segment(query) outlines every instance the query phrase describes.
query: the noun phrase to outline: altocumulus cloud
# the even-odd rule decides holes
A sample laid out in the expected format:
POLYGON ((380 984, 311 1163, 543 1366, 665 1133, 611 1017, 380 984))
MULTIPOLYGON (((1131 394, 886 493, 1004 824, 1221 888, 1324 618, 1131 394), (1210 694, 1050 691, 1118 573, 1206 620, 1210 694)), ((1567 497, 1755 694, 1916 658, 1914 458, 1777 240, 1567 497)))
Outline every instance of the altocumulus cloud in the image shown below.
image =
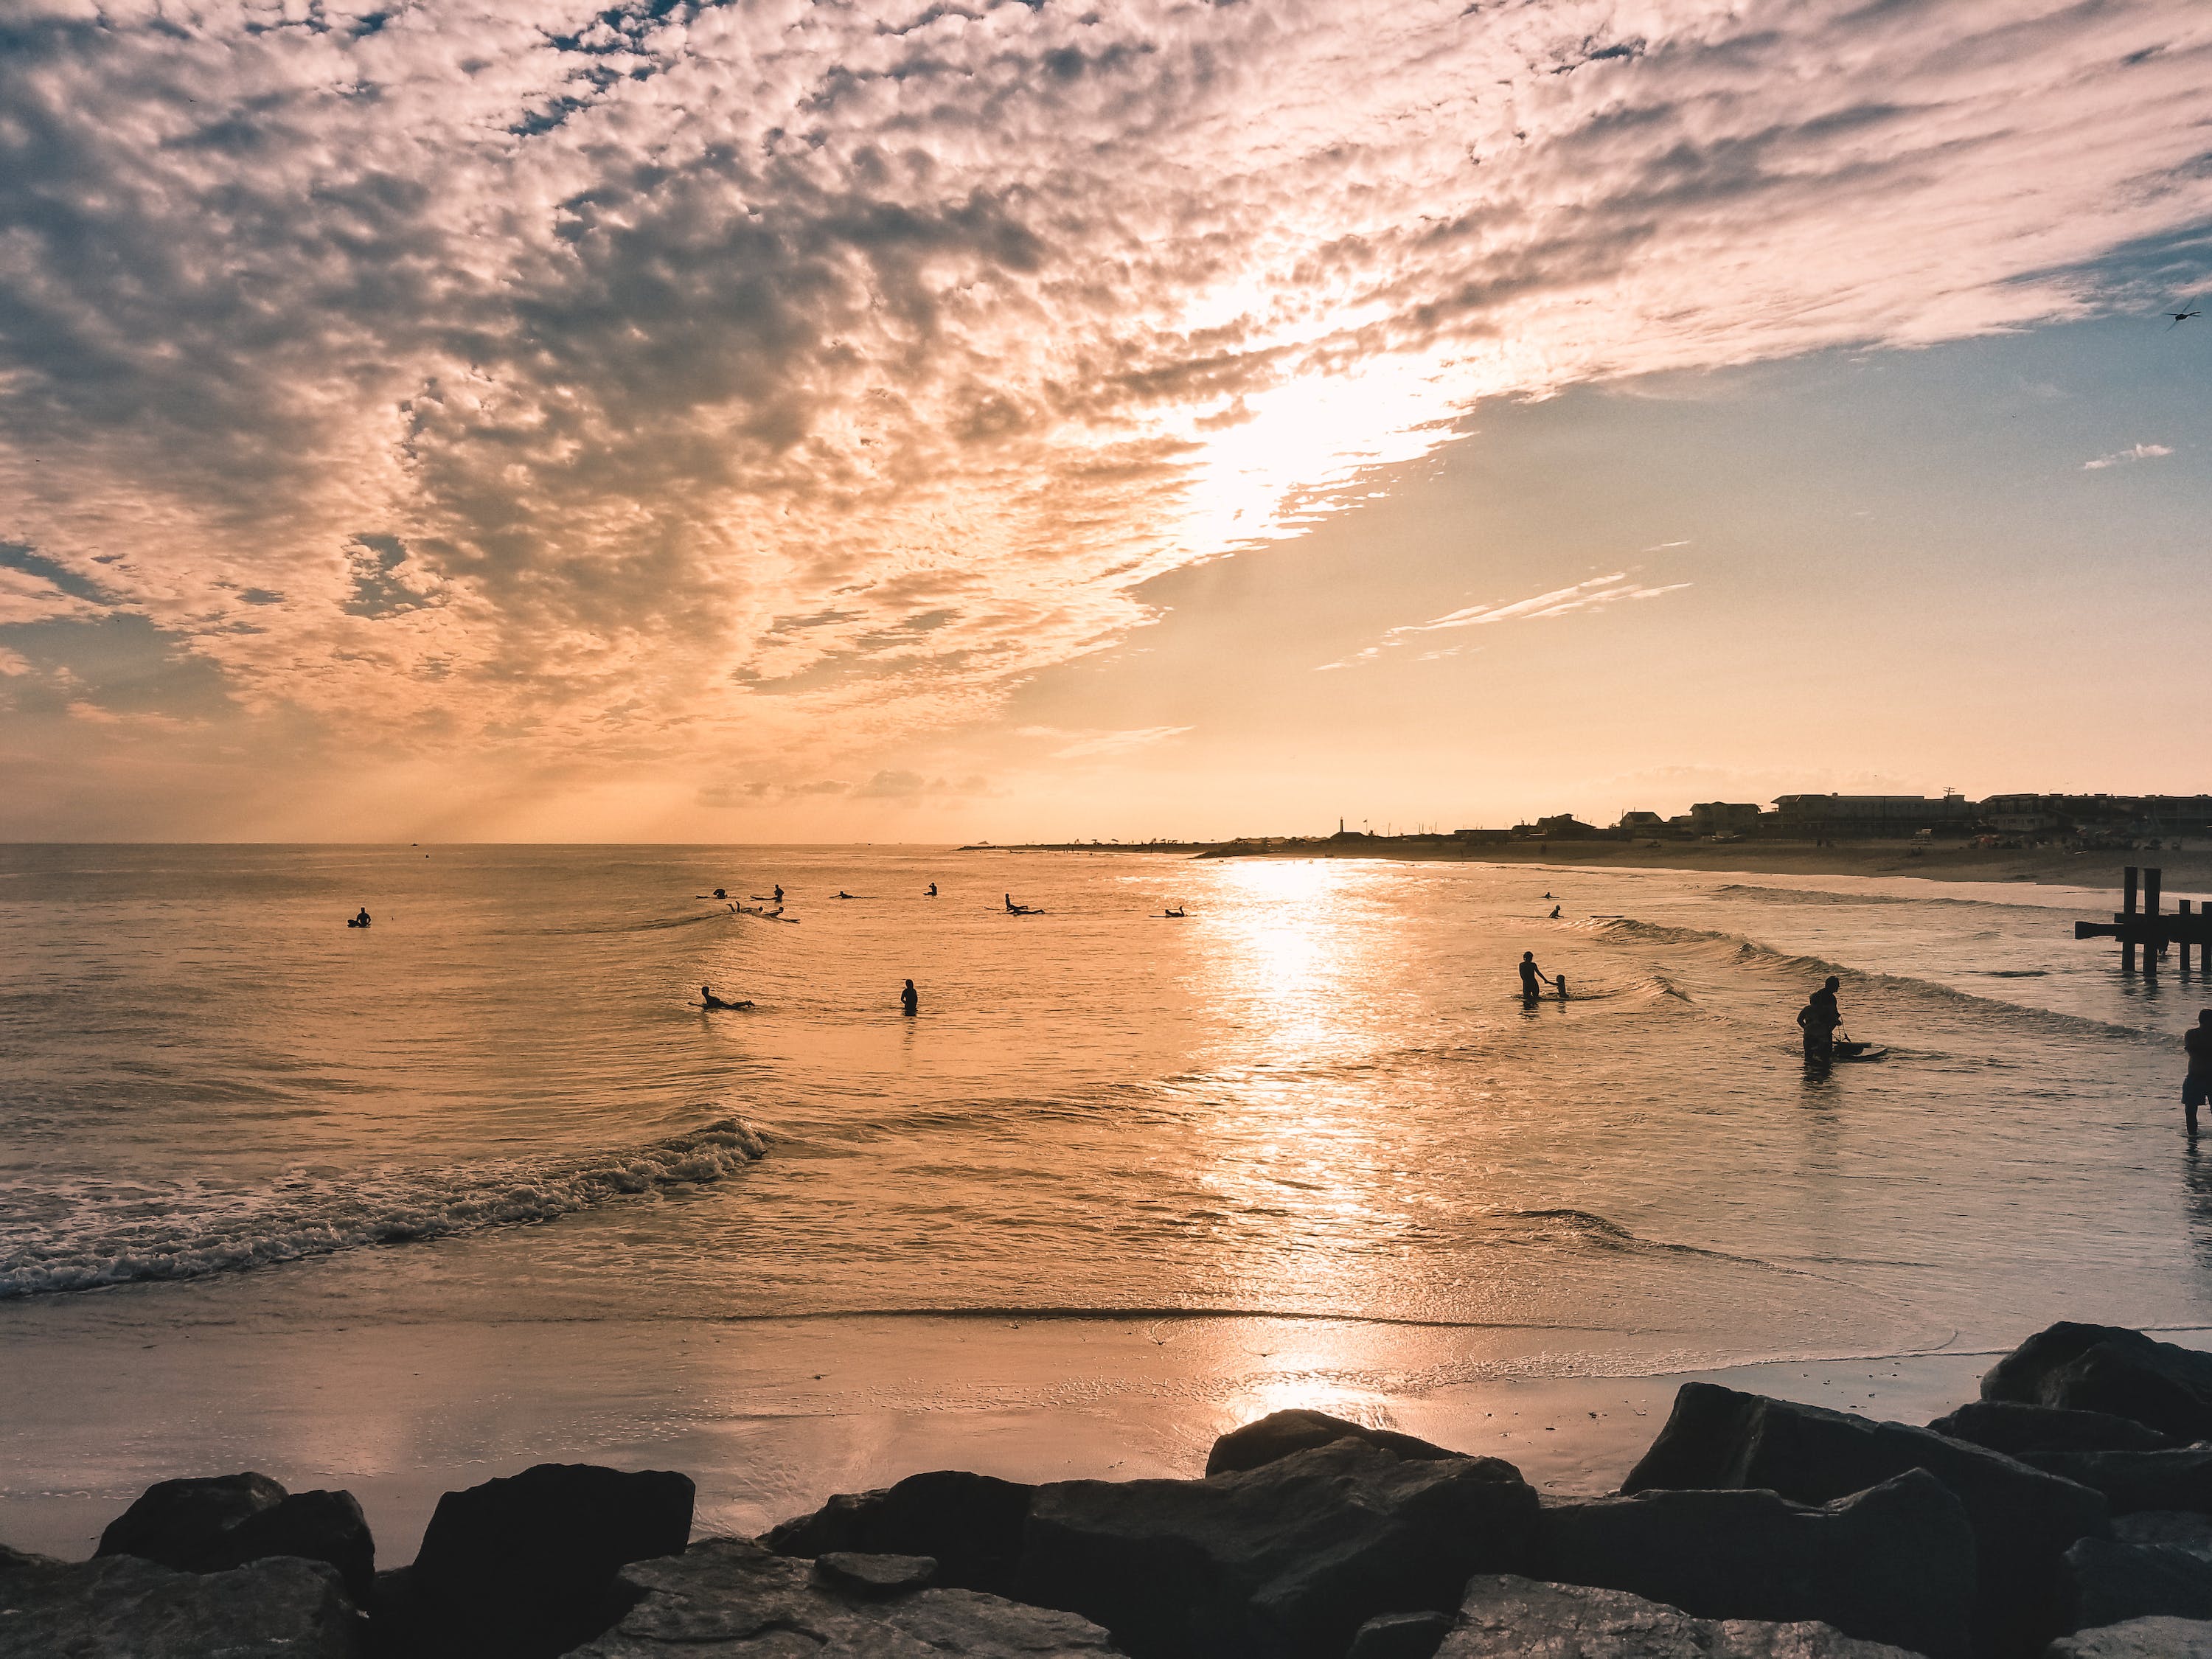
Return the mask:
MULTIPOLYGON (((1642 371, 1735 362, 1843 343, 1916 343, 2084 311, 2106 300, 2079 272, 2104 253, 2212 212, 2212 9, 2182 0, 1977 0, 1868 9, 1860 0, 1563 0, 1543 7, 1284 0, 1264 6, 676 0, 15 0, 0 27, 0 534, 55 575, 8 575, 0 605, 29 629, 82 626, 82 590, 220 673, 227 698, 386 750, 516 750, 535 764, 867 742, 985 712, 1009 684, 1141 623, 1134 584, 1175 564, 1280 534, 1350 497, 1366 467, 1422 453, 1476 399, 1642 371)), ((854 793, 912 793, 887 774, 854 793)))

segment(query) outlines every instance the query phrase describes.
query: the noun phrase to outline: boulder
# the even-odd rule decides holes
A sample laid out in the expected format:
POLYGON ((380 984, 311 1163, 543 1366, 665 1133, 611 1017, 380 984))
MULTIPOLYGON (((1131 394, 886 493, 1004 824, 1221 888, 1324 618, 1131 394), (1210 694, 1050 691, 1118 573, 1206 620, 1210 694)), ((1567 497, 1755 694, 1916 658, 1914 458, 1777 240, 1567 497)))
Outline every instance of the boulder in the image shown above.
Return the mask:
POLYGON ((1406 1434, 1368 1426, 1314 1410, 1282 1410, 1220 1436, 1213 1443, 1204 1473, 1209 1476, 1251 1469, 1297 1452, 1349 1437, 1389 1449, 1407 1461, 1437 1460, 1463 1455, 1406 1434))
POLYGON ((392 1650, 428 1659, 549 1659, 608 1629, 629 1608, 635 1594, 617 1577, 628 1563, 678 1553, 688 1540, 694 1500, 693 1482, 680 1474, 659 1471, 628 1473, 596 1466, 547 1464, 441 1498, 416 1560, 404 1573, 380 1575, 375 1610, 381 1643, 392 1650))
POLYGON ((294 1494, 267 1476, 250 1472, 228 1476, 167 1480, 151 1486, 104 1531, 94 1558, 129 1554, 184 1571, 223 1571, 258 1559, 283 1556, 324 1561, 338 1569, 349 1595, 359 1605, 367 1605, 374 1578, 374 1541, 360 1504, 349 1492, 319 1490, 294 1494))
POLYGON ((2172 1546, 2212 1560, 2212 1518, 2202 1513, 2147 1510, 2115 1516, 2111 1533, 2115 1540, 2130 1544, 2172 1546))
POLYGON ((2048 1650, 2045 1659, 2212 1659, 2212 1622, 2154 1616, 2084 1631, 2054 1642, 2048 1650))
POLYGON ((1011 1588, 1034 1488, 964 1471, 941 1471, 913 1475, 884 1490, 832 1497, 817 1512, 780 1523, 759 1540, 769 1550, 784 1556, 816 1557, 832 1552, 927 1556, 938 1563, 936 1583, 1004 1595, 1011 1588))
POLYGON ((2165 1449, 2177 1443, 2172 1437, 2133 1419, 2108 1413, 2008 1401, 1979 1401, 1968 1403, 1927 1425, 1930 1431, 2011 1455, 2033 1451, 2079 1450, 2148 1450, 2165 1449))
POLYGON ((1978 1567, 1972 1627, 1977 1652, 2003 1655, 2038 1649, 2065 1626, 2059 1587, 2060 1557, 2076 1538, 2104 1535, 2109 1529, 2109 1510, 2101 1494, 2000 1454, 1918 1427, 1878 1422, 1696 1382, 1681 1386, 1667 1425, 1622 1486, 1625 1493, 1659 1488, 1763 1487, 1802 1504, 1822 1504, 1923 1468, 1960 1497, 1975 1533, 1978 1567))
POLYGON ((1913 1659, 1905 1650, 1852 1638, 1820 1623, 1704 1620, 1622 1591, 1544 1583, 1509 1576, 1482 1576, 1467 1585, 1456 1626, 1437 1650, 1436 1659, 1913 1659))
POLYGON ((2071 1629, 2092 1628, 2153 1615, 2212 1620, 2212 1561, 2172 1546, 2128 1544, 2107 1539, 2082 1539, 2065 1553, 2063 1571, 2071 1629))
POLYGON ((878 1555, 831 1551, 814 1559, 813 1580, 825 1589, 850 1597, 883 1598, 927 1588, 934 1578, 938 1564, 931 1558, 904 1555, 878 1555))
POLYGON ((0 1549, 0 1659, 359 1659, 365 1650, 362 1621, 347 1599, 338 1571, 326 1564, 289 1557, 260 1560, 228 1571, 200 1572, 172 1568, 131 1553, 116 1553, 79 1563, 65 1563, 0 1549))
POLYGON ((2212 1355, 2159 1341, 2126 1328, 2061 1322, 2030 1338, 1993 1367, 1982 1382, 1982 1398, 2094 1411, 2131 1419, 2183 1442, 2212 1437, 2212 1355))
POLYGON ((1537 1497, 1510 1465, 1492 1459, 1410 1460, 1360 1440, 1346 1438, 1245 1471, 1194 1480, 1072 1481, 1039 1486, 1031 1504, 1016 1592, 1023 1600, 1076 1611, 1105 1626, 1136 1659, 1340 1659, 1364 1621, 1382 1613, 1449 1611, 1468 1575, 1525 1565, 1537 1522, 1537 1497))
POLYGON ((1546 1500, 1534 1572, 1549 1581, 1625 1591, 1701 1618, 1823 1623, 1849 1635, 1907 1648, 1937 1659, 1964 1659, 1971 1646, 1970 1617, 1977 1585, 1974 1534, 1961 1501, 1934 1475, 1915 1468, 1857 1494, 1819 1507, 1802 1505, 1760 1490, 1649 1490, 1623 1498, 1546 1500))
POLYGON ((1453 1615, 1432 1612, 1385 1613, 1365 1621, 1356 1634, 1345 1659, 1431 1659, 1455 1622, 1453 1615))
POLYGON ((2021 1459, 2037 1468, 2102 1492, 2115 1514, 2147 1510, 2183 1510, 2212 1514, 2212 1445, 2142 1451, 2112 1450, 2027 1452, 2021 1459))
POLYGON ((630 1565, 619 1575, 634 1604, 615 1627, 573 1651, 574 1659, 1119 1659, 1104 1631, 1067 1612, 1024 1606, 964 1589, 915 1589, 879 1593, 877 1586, 901 1577, 907 1568, 866 1568, 846 1556, 843 1568, 872 1588, 850 1593, 803 1559, 782 1557, 748 1540, 710 1538, 677 1556, 630 1565))

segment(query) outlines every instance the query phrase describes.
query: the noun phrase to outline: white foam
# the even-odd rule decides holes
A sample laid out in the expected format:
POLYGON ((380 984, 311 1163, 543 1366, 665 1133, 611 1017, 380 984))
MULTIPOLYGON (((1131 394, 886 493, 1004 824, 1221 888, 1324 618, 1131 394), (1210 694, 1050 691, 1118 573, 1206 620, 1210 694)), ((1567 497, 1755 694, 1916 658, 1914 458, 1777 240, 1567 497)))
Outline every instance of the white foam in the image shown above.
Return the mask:
POLYGON ((302 1174, 287 1177, 264 1194, 223 1194, 183 1188, 155 1200, 142 1186, 113 1195, 129 1206, 88 1196, 64 1215, 0 1240, 0 1300, 150 1279, 182 1279, 375 1245, 441 1237, 497 1226, 548 1220, 657 1188, 720 1181, 763 1155, 766 1145, 757 1129, 730 1116, 643 1148, 558 1160, 498 1160, 447 1170, 374 1171, 341 1181, 302 1174))

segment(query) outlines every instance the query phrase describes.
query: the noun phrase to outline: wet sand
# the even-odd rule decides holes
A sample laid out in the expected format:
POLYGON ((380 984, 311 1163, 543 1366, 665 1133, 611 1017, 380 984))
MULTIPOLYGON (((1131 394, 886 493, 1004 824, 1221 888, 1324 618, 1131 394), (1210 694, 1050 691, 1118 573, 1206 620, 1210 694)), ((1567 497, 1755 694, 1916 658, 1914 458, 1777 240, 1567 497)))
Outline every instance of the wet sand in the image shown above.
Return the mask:
POLYGON ((347 1487, 363 1501, 386 1566, 410 1559, 439 1493, 548 1460, 679 1468, 699 1483, 698 1532, 750 1534, 825 1498, 930 1468, 962 1468, 1024 1480, 1199 1474, 1215 1435, 1277 1408, 1306 1406, 1398 1428, 1460 1449, 1503 1456, 1548 1490, 1599 1492, 1614 1487, 1664 1423, 1676 1386, 1691 1376, 1888 1419, 1923 1422, 1973 1396, 1991 1352, 1782 1361, 1678 1371, 1655 1351, 1648 1375, 1516 1376, 1540 1347, 1560 1370, 1572 1365, 1571 1334, 1422 1328, 1342 1321, 839 1317, 744 1322, 333 1326, 264 1333, 203 1328, 149 1341, 145 1330, 19 1330, 9 1350, 10 1411, 1 1436, 0 1540, 69 1559, 88 1555, 102 1527, 155 1480, 255 1468, 294 1488, 347 1487), (1449 1365, 1461 1376, 1488 1352, 1498 1377, 1422 1387, 1421 1372, 1449 1365))

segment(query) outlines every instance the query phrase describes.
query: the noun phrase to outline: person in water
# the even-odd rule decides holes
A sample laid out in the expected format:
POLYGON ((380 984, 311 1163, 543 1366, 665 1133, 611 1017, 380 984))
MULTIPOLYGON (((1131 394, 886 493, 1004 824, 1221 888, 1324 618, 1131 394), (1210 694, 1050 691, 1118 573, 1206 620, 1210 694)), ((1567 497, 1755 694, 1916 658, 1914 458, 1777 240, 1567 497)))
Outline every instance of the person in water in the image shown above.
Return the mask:
POLYGON ((351 922, 353 926, 366 927, 371 926, 371 916, 363 906, 351 922))
POLYGON ((939 896, 937 884, 932 881, 928 886, 925 896, 933 897, 939 896))
POLYGON ((2201 1010, 2197 1025, 2185 1033, 2183 1041, 2187 1062, 2182 1092, 2188 1133, 2192 1138, 2197 1134, 2198 1107, 2212 1098, 2212 1007, 2201 1010))
POLYGON ((714 995, 708 986, 702 985, 700 988, 702 1006, 710 1009, 726 1009, 729 1010, 749 1009, 755 1005, 749 1000, 726 1000, 714 995))
POLYGON ((1831 975, 1812 995, 1798 1016, 1805 1058, 1808 1062, 1824 1064, 1832 1060, 1834 1052, 1834 1036, 1841 1023, 1837 995, 1840 980, 1831 975))
POLYGON ((778 883, 772 888, 772 897, 775 902, 781 906, 784 899, 784 890, 778 883))
POLYGON ((918 1012, 918 994, 913 981, 909 977, 904 982, 900 999, 903 1015, 909 1017, 916 1015, 918 1012))
POLYGON ((1561 907, 1556 903, 1549 915, 1549 919, 1561 919, 1561 907))
POLYGON ((727 896, 725 888, 718 887, 713 890, 712 896, 719 900, 726 900, 727 896))
POLYGON ((1533 951, 1525 951, 1518 965, 1522 997, 1532 1001, 1540 994, 1540 988, 1547 977, 1534 959, 1533 951))
POLYGON ((1568 999, 1568 993, 1564 974, 1554 976, 1553 983, 1558 992, 1559 999, 1563 1001, 1568 999))

